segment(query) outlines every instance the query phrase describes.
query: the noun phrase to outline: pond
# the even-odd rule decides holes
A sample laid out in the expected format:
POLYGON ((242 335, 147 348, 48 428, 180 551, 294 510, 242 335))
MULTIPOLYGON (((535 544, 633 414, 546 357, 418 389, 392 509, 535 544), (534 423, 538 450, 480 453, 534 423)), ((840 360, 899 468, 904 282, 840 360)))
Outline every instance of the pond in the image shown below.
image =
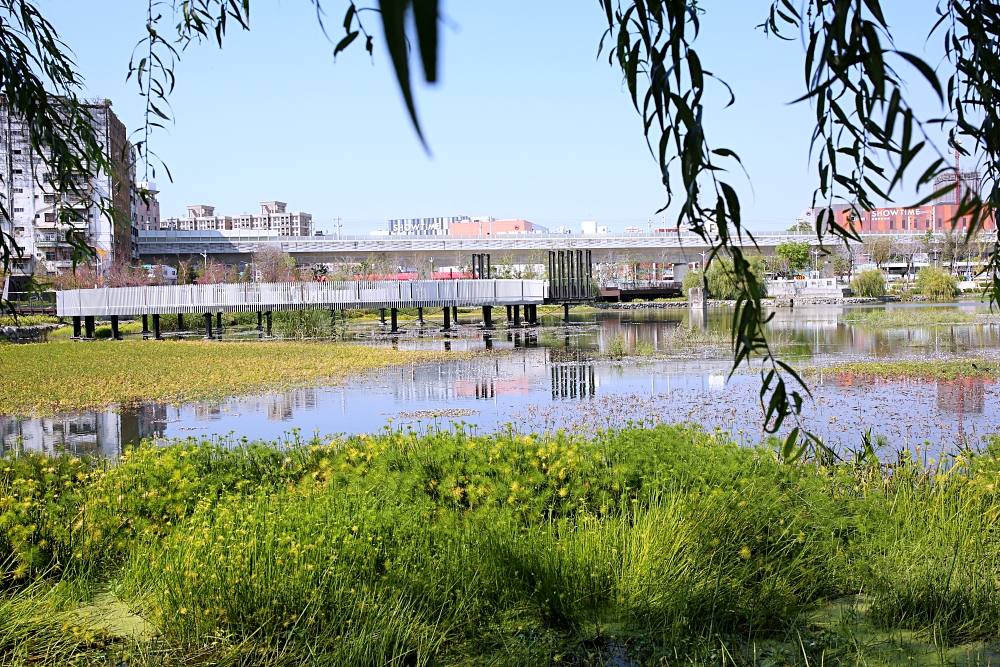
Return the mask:
MULTIPOLYGON (((636 422, 649 423, 690 421, 727 430, 744 443, 760 443, 759 374, 746 368, 730 378, 726 344, 731 308, 712 308, 706 322, 692 325, 686 308, 638 308, 627 310, 591 310, 575 314, 569 326, 548 318, 537 328, 486 333, 469 323, 447 337, 428 329, 388 336, 374 322, 353 325, 349 336, 370 345, 459 350, 489 348, 503 353, 386 370, 341 386, 323 386, 270 395, 234 398, 217 403, 147 404, 114 411, 90 411, 39 418, 0 417, 0 448, 117 455, 124 447, 144 439, 231 434, 235 437, 278 439, 296 429, 304 435, 369 432, 386 427, 444 427, 464 423, 464 428, 488 431, 509 426, 526 431, 564 428, 584 432, 636 422), (606 355, 621 350, 638 353, 617 360, 606 355)), ((846 360, 1000 354, 1000 324, 987 316, 983 303, 942 306, 892 305, 886 307, 816 306, 777 310, 769 326, 783 357, 818 370, 808 375, 813 397, 806 410, 806 426, 840 451, 858 446, 864 429, 886 437, 893 447, 924 448, 925 452, 975 443, 998 430, 998 391, 992 382, 980 379, 948 382, 900 381, 863 381, 824 373, 824 366, 846 360), (875 326, 849 322, 874 310, 904 315, 901 320, 953 319, 973 321, 929 325, 875 326)))

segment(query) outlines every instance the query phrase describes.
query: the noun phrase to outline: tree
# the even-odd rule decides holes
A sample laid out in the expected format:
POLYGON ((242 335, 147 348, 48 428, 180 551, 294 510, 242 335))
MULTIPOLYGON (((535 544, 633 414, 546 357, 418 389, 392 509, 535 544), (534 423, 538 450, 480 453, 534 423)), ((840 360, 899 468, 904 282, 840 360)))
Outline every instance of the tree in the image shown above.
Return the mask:
POLYGON ((891 236, 885 235, 872 235, 863 238, 863 253, 869 256, 871 262, 876 263, 876 268, 881 269, 883 265, 889 262, 896 253, 895 241, 891 236))
POLYGON ((288 254, 273 246, 265 246, 253 254, 253 266, 261 281, 270 283, 281 282, 294 282, 296 278, 296 264, 294 259, 288 254))
POLYGON ((908 284, 914 264, 915 256, 921 253, 924 249, 924 244, 919 237, 907 236, 895 242, 896 254, 901 258, 906 265, 906 280, 908 284))
POLYGON ((915 286, 918 293, 933 299, 951 299, 959 294, 958 280, 951 274, 934 267, 924 267, 918 273, 915 286))
MULTIPOLYGON (((740 297, 740 288, 732 259, 725 257, 719 257, 711 264, 706 272, 709 294, 713 299, 732 300, 740 297)), ((748 257, 749 262, 753 268, 761 289, 764 290, 765 286, 764 274, 765 270, 763 257, 758 255, 748 257)), ((763 291, 760 296, 767 296, 763 291)))
POLYGON ((810 258, 810 246, 808 242, 804 241, 799 242, 795 241, 789 241, 778 245, 775 249, 776 255, 784 259, 787 263, 789 270, 793 273, 799 272, 808 266, 810 258))
POLYGON ((807 233, 814 232, 815 230, 812 224, 805 220, 797 220, 795 224, 790 227, 787 231, 791 233, 807 233))
POLYGON ((863 271, 851 281, 851 289, 856 296, 871 298, 876 298, 885 296, 886 292, 886 283, 884 273, 880 270, 876 269, 863 271))
MULTIPOLYGON (((1000 143, 994 137, 1000 122, 997 76, 1000 66, 1000 15, 987 0, 941 0, 937 10, 941 17, 929 35, 943 41, 949 78, 941 82, 934 67, 915 55, 899 51, 878 0, 804 0, 799 6, 789 0, 774 0, 760 27, 765 34, 790 41, 800 37, 807 52, 803 93, 797 102, 811 104, 816 115, 811 141, 817 177, 813 208, 845 202, 857 212, 874 208, 874 201, 900 196, 904 177, 920 170, 912 181, 918 189, 953 168, 944 157, 953 149, 982 156, 983 181, 991 185, 983 195, 969 193, 956 212, 956 218, 969 216, 971 236, 1000 205, 1000 143), (946 108, 925 119, 911 104, 903 76, 910 71, 925 81, 946 108), (931 124, 948 129, 948 146, 938 146, 924 129, 931 124)), ((704 8, 691 0, 599 0, 608 26, 598 48, 621 73, 665 188, 664 210, 678 198, 678 222, 712 245, 710 263, 721 254, 731 257, 740 295, 733 318, 734 366, 760 357, 765 431, 775 433, 789 417, 798 424, 805 385, 792 368, 779 362, 769 344, 758 278, 744 254, 744 244, 756 246, 753 235, 742 225, 741 202, 727 175, 743 171, 737 153, 712 142, 704 122, 713 110, 705 105, 706 87, 717 84, 731 93, 703 64, 696 48, 704 8)), ((149 170, 149 131, 170 119, 167 99, 175 81, 175 64, 186 47, 202 40, 222 45, 229 25, 248 29, 250 0, 193 0, 175 5, 176 13, 149 6, 145 39, 138 45, 130 72, 148 103, 140 156, 149 170)), ((55 33, 28 0, 0 0, 0 11, 14 18, 0 27, 13 66, 1 71, 3 91, 32 127, 32 141, 74 136, 74 124, 57 126, 61 114, 42 106, 51 92, 34 72, 56 70, 48 79, 72 101, 81 84, 55 33)), ((417 139, 425 145, 411 84, 410 57, 417 54, 426 82, 437 82, 439 14, 436 0, 378 0, 375 8, 345 0, 344 35, 334 48, 334 56, 360 41, 371 55, 375 36, 362 22, 362 16, 376 16, 417 139)), ((69 188, 74 176, 91 174, 97 161, 108 162, 92 140, 81 142, 95 160, 67 160, 52 167, 54 175, 69 188)), ((819 242, 860 240, 854 231, 830 219, 816 231, 819 242)), ((1000 252, 994 246, 989 259, 993 299, 1000 293, 1000 252)), ((802 453, 796 428, 780 450, 784 458, 795 458, 802 453)), ((6 258, 13 238, 0 238, 6 258)), ((324 16, 320 0, 314 0, 319 18, 324 16)))

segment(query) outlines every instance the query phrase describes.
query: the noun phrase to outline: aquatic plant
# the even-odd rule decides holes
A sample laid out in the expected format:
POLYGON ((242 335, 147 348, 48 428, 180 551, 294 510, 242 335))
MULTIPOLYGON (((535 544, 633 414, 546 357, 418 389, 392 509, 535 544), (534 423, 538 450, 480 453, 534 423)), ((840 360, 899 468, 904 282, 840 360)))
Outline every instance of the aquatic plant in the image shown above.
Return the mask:
POLYGON ((905 328, 946 324, 961 324, 982 321, 996 320, 995 316, 983 316, 953 308, 948 309, 942 308, 910 307, 872 310, 855 310, 846 312, 842 319, 846 323, 871 327, 892 328, 905 328))
POLYGON ((58 342, 0 347, 0 363, 4 368, 17 369, 18 381, 0 383, 0 414, 50 413, 74 409, 100 408, 116 404, 155 400, 162 401, 212 400, 228 396, 285 390, 306 384, 335 383, 347 377, 397 364, 422 362, 457 353, 395 350, 340 343, 272 342, 225 343, 213 341, 103 341, 84 343, 58 342))
POLYGON ((505 432, 475 438, 464 431, 383 431, 375 435, 262 443, 190 440, 132 450, 115 465, 60 456, 12 455, 0 460, 0 551, 13 555, 0 580, 0 652, 25 651, 28 634, 47 646, 53 661, 76 655, 90 662, 131 650, 134 665, 152 664, 153 656, 241 664, 472 664, 476 655, 505 664, 510 655, 538 655, 529 664, 596 659, 619 641, 638 662, 673 656, 704 663, 719 646, 749 662, 760 647, 783 651, 782 637, 800 637, 809 647, 796 658, 794 641, 787 664, 810 664, 814 647, 831 663, 884 655, 879 645, 847 648, 855 626, 817 624, 815 614, 832 599, 863 593, 865 632, 917 630, 946 649, 949 643, 996 638, 1000 632, 1000 594, 992 583, 1000 563, 993 524, 1000 509, 1000 446, 925 464, 907 455, 880 458, 876 446, 838 463, 780 464, 771 450, 739 447, 718 433, 675 426, 600 432, 594 438, 505 432), (86 623, 74 609, 123 604, 139 623, 152 623, 161 638, 134 639, 108 632, 100 614, 86 623), (92 587, 114 591, 114 600, 93 601, 92 587))

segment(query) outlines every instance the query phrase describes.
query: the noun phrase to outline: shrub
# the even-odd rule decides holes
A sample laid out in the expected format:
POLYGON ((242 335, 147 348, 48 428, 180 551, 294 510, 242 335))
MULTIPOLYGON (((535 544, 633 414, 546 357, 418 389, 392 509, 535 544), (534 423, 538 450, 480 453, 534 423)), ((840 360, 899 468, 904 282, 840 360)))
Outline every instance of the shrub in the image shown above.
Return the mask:
POLYGON ((942 270, 932 267, 925 267, 918 272, 916 281, 915 290, 920 294, 935 299, 950 299, 958 295, 958 281, 956 277, 942 270))
POLYGON ((685 297, 689 297, 689 292, 691 288, 703 287, 703 278, 701 270, 691 270, 684 274, 682 281, 682 290, 685 297))
POLYGON ((857 275, 851 283, 851 288, 855 296, 870 298, 874 298, 881 297, 886 295, 886 283, 884 275, 881 271, 877 270, 866 270, 857 275))
MULTIPOLYGON (((735 269, 733 259, 726 257, 718 257, 711 264, 706 272, 710 296, 715 299, 728 300, 737 299, 740 295, 740 287, 735 278, 735 269)), ((760 296, 764 296, 765 289, 764 268, 764 259, 759 256, 748 257, 748 262, 761 290, 760 296)))

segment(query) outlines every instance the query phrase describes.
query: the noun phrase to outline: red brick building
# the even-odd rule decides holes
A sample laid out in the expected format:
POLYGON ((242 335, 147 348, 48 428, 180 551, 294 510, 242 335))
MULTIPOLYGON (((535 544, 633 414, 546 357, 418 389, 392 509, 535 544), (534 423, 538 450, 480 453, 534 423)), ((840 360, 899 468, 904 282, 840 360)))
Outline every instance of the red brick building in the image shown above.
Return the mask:
MULTIPOLYGON (((835 222, 846 228, 852 227, 861 234, 878 233, 903 233, 908 232, 923 233, 929 230, 936 233, 942 233, 952 228, 953 221, 955 230, 962 231, 967 230, 972 218, 967 215, 954 222, 954 217, 957 208, 955 204, 941 203, 914 208, 886 207, 861 212, 860 216, 844 203, 832 206, 835 222)), ((801 218, 813 224, 822 208, 806 209, 801 218)), ((988 230, 996 230, 996 220, 994 215, 990 215, 981 228, 988 230)))

